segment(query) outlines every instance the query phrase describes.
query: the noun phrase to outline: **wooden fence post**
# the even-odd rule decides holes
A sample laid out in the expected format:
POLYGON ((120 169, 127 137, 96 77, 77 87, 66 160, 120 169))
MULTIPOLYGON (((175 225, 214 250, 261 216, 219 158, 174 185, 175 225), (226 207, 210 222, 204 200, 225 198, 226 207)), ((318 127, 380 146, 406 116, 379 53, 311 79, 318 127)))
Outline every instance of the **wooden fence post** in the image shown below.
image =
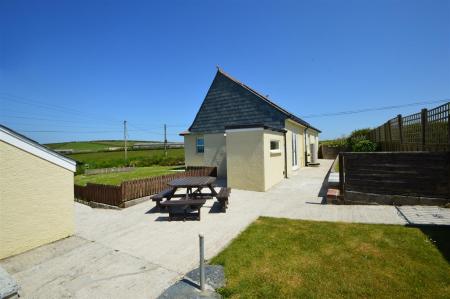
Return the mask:
POLYGON ((389 120, 387 123, 388 130, 389 142, 390 143, 392 143, 392 139, 391 124, 389 120))
POLYGON ((447 150, 450 151, 450 104, 448 104, 447 107, 447 112, 448 118, 447 122, 448 132, 448 146, 447 150))
POLYGON ((399 137, 400 145, 404 144, 403 143, 402 128, 402 118, 401 114, 398 114, 397 117, 398 126, 399 130, 399 137))
POLYGON ((425 149, 426 141, 426 137, 427 119, 427 109, 425 108, 421 110, 421 119, 422 137, 422 148, 423 152, 425 149))
POLYGON ((339 153, 339 187, 341 195, 342 196, 344 196, 344 155, 341 151, 341 153, 339 153))

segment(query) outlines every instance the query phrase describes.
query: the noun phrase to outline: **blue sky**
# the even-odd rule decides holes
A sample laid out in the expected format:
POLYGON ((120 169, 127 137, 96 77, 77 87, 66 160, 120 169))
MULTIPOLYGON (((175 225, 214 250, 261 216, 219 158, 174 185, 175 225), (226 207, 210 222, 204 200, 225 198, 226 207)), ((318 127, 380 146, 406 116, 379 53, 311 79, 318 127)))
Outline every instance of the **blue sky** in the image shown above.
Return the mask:
MULTIPOLYGON (((300 116, 426 101, 450 99, 450 1, 395 1, 90 1, 18 1, 0 0, 0 122, 41 142, 122 138, 122 120, 129 121, 129 139, 162 140, 162 124, 169 124, 169 140, 182 140, 177 134, 190 125, 215 75, 217 65, 236 78, 264 94, 283 107, 300 116)), ((323 131, 322 139, 337 137, 362 127, 375 126, 400 113, 407 114, 419 111, 422 106, 433 107, 440 104, 424 105, 350 115, 304 118, 323 131)))

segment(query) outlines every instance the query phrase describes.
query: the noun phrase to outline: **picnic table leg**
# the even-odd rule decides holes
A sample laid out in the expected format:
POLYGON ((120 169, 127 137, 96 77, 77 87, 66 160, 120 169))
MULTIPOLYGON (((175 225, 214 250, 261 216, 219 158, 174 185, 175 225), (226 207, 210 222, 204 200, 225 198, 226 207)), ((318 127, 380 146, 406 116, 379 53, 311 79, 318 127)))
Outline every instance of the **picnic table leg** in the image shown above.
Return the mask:
POLYGON ((189 199, 189 194, 193 193, 192 192, 192 189, 188 187, 187 189, 186 187, 187 191, 186 189, 186 194, 185 198, 186 200, 189 199))
POLYGON ((214 197, 217 196, 217 193, 212 185, 208 185, 208 187, 211 191, 211 192, 214 197))
POLYGON ((167 200, 170 200, 176 192, 177 188, 178 187, 172 187, 172 191, 171 195, 167 196, 167 200))

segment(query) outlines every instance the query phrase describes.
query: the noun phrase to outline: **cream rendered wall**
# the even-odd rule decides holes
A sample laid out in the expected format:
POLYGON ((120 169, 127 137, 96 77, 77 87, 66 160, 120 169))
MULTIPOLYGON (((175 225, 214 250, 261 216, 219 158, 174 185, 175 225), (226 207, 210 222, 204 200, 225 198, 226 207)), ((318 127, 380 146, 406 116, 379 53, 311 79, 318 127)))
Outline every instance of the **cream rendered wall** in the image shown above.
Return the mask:
POLYGON ((305 166, 304 155, 304 131, 305 127, 289 119, 285 120, 285 128, 287 131, 286 135, 287 153, 287 173, 288 177, 292 176, 295 170, 292 166, 292 134, 297 134, 297 146, 298 168, 305 166))
POLYGON ((0 140, 0 259, 20 253, 33 248, 74 234, 74 181, 73 172, 42 159, 0 140))
POLYGON ((265 191, 264 150, 264 130, 261 128, 254 128, 256 129, 236 130, 226 130, 227 176, 227 185, 232 188, 256 191, 265 191))
POLYGON ((309 128, 306 132, 307 139, 306 137, 307 148, 308 158, 308 163, 310 160, 310 144, 316 143, 316 147, 318 151, 319 145, 319 134, 318 132, 314 130, 309 128))
POLYGON ((213 166, 217 167, 217 173, 219 178, 223 178, 227 176, 226 163, 226 141, 224 133, 219 133, 215 134, 198 134, 186 135, 184 136, 185 156, 185 162, 186 166, 213 166), (204 137, 204 153, 196 153, 196 141, 197 137, 204 137))
POLYGON ((285 166, 284 141, 284 133, 265 130, 264 133, 264 179, 265 177, 264 191, 268 190, 268 189, 281 181, 284 177, 285 166), (279 151, 270 151, 270 141, 278 141, 280 146, 279 151))
POLYGON ((185 161, 185 166, 205 166, 204 159, 204 154, 198 153, 196 151, 196 138, 199 136, 204 136, 202 135, 191 134, 189 135, 185 135, 184 138, 185 161))
POLYGON ((204 157, 204 164, 208 166, 213 166, 217 167, 217 174, 219 178, 224 178, 227 176, 226 149, 226 141, 224 133, 219 133, 215 134, 205 134, 204 137, 205 148, 204 157))

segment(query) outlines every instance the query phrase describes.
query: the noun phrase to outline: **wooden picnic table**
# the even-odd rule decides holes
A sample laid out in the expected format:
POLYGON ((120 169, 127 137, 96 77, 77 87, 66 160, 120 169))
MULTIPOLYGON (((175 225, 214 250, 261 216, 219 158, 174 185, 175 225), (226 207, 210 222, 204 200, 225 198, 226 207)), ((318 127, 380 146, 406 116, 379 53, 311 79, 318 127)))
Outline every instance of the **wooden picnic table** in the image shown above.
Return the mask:
MULTIPOLYGON (((188 209, 197 210, 196 218, 200 221, 201 208, 206 201, 206 199, 217 195, 217 193, 214 189, 213 185, 217 179, 213 177, 186 177, 182 178, 176 179, 168 183, 169 188, 161 192, 156 198, 157 199, 162 200, 162 198, 166 198, 167 200, 158 204, 162 207, 169 209, 169 222, 177 215, 182 216, 184 221, 190 213, 186 213, 188 209), (186 189, 186 194, 176 194, 176 190, 180 188, 186 189), (209 193, 202 193, 202 188, 209 188, 211 192, 209 193), (172 201, 171 198, 175 197, 181 197, 184 199, 172 201), (182 213, 176 213, 177 208, 182 210, 182 213)), ((154 195, 153 199, 155 199, 154 195)))
POLYGON ((181 215, 184 221, 188 215, 187 210, 192 209, 197 210, 196 218, 200 221, 200 212, 201 208, 206 201, 206 199, 216 197, 220 204, 222 212, 226 211, 228 204, 228 199, 231 189, 229 188, 221 188, 218 194, 213 187, 217 179, 214 177, 203 176, 201 177, 185 177, 174 180, 168 183, 169 188, 166 189, 153 196, 152 195, 152 200, 157 202, 157 206, 161 208, 167 208, 169 211, 169 220, 171 220, 177 215, 181 215), (176 194, 178 188, 186 189, 186 194, 176 194), (202 188, 207 188, 211 191, 207 193, 202 192, 202 188), (177 208, 182 210, 182 213, 176 213, 177 208), (172 201, 171 198, 180 198, 182 199, 172 201), (165 197, 166 201, 162 201, 165 197))
POLYGON ((175 193, 178 188, 186 188, 186 193, 184 197, 187 199, 192 198, 198 198, 213 197, 217 195, 217 193, 212 185, 217 181, 215 177, 204 176, 198 177, 192 176, 194 177, 185 177, 173 180, 167 184, 173 188, 173 193, 175 193), (212 192, 208 193, 203 193, 202 190, 204 188, 207 188, 212 192))

